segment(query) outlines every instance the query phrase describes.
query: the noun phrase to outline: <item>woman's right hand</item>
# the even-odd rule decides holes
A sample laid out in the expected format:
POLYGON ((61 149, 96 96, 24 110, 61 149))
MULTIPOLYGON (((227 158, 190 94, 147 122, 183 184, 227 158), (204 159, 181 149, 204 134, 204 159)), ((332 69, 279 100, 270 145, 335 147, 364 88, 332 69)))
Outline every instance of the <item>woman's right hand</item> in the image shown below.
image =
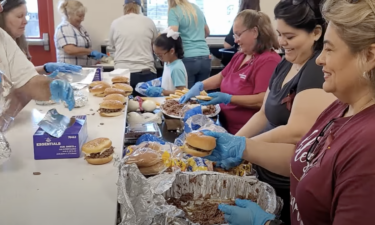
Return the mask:
MULTIPOLYGON (((226 160, 236 158, 234 159, 238 159, 242 158, 244 152, 246 147, 246 139, 245 137, 235 136, 232 135, 227 133, 221 133, 209 131, 202 131, 205 135, 210 136, 216 138, 216 147, 210 155, 206 157, 205 158, 211 161, 221 163, 226 162, 226 160)), ((228 169, 230 168, 226 168, 224 169, 228 169)))
POLYGON ((188 92, 188 93, 181 97, 180 101, 179 101, 181 104, 185 103, 192 98, 201 94, 200 93, 202 90, 203 92, 204 86, 202 82, 197 82, 188 92))

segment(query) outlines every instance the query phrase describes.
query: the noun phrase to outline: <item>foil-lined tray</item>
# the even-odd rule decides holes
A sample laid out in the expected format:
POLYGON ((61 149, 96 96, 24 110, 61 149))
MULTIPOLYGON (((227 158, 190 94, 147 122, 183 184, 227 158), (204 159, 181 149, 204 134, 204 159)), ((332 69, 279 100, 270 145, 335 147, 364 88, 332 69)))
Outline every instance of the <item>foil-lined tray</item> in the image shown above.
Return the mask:
POLYGON ((228 200, 235 200, 235 198, 252 199, 256 201, 264 211, 277 215, 281 212, 282 205, 273 188, 267 184, 260 181, 253 177, 239 177, 213 172, 178 172, 162 174, 146 179, 139 171, 135 164, 127 165, 121 163, 118 185, 118 199, 120 206, 121 221, 120 225, 147 225, 151 224, 164 225, 170 224, 179 225, 198 225, 186 219, 184 212, 172 205, 167 204, 166 199, 172 197, 177 199, 184 195, 189 194, 193 195, 193 200, 201 200, 209 198, 216 201, 228 202, 228 200))

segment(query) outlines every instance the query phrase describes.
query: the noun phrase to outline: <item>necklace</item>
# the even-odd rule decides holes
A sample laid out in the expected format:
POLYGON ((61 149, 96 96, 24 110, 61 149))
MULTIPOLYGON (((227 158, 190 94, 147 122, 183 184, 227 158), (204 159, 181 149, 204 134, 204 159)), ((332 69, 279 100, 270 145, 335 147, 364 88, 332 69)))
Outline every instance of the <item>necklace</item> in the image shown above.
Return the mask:
MULTIPOLYGON (((339 135, 339 132, 345 125, 349 123, 349 121, 362 111, 368 107, 369 107, 373 104, 369 105, 369 104, 373 100, 370 100, 370 101, 366 103, 363 107, 361 107, 359 111, 348 119, 335 133, 336 133, 336 137, 338 133, 339 135)), ((292 175, 298 182, 300 181, 303 176, 304 178, 306 172, 304 172, 304 176, 303 174, 301 178, 299 178, 293 173, 292 166, 292 165, 290 162, 290 170, 292 175)), ((330 145, 326 147, 328 148, 326 149, 330 149, 330 145)))

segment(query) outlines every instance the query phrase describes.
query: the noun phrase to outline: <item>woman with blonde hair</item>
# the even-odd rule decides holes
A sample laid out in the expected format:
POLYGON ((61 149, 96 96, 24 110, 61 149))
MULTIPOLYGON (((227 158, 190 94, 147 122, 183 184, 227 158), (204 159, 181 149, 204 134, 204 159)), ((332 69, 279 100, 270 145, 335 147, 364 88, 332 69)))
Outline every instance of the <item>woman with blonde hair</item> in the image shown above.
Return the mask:
POLYGON ((212 90, 220 88, 222 92, 211 93, 212 100, 200 103, 204 105, 214 104, 220 104, 221 110, 219 119, 222 124, 230 133, 234 134, 245 125, 248 120, 259 110, 263 103, 263 99, 273 72, 281 59, 279 55, 273 50, 279 48, 276 34, 272 26, 270 18, 264 13, 253 10, 245 10, 238 14, 234 22, 233 29, 235 40, 241 47, 242 51, 237 53, 232 59, 230 63, 218 74, 211 77, 201 82, 197 82, 186 95, 182 97, 181 102, 185 102, 191 98, 197 96, 202 90, 212 90))
MULTIPOLYGON (((20 49, 22 50, 29 60, 31 60, 31 57, 25 35, 25 30, 27 23, 26 17, 27 15, 27 8, 25 0, 11 0, 13 1, 8 1, 4 4, 2 13, 0 15, 0 28, 4 29, 15 41, 20 49)), ((35 68, 39 74, 46 74, 54 72, 78 72, 82 69, 80 66, 66 64, 64 63, 47 63, 41 66, 36 66, 35 68)), ((57 73, 50 74, 53 77, 57 75, 57 73)))
POLYGON ((190 88, 197 82, 205 80, 210 76, 211 68, 211 61, 209 48, 205 39, 210 33, 210 31, 203 13, 197 5, 191 3, 187 0, 168 0, 169 9, 168 16, 168 24, 175 32, 179 32, 182 39, 184 51, 184 57, 183 61, 188 74, 188 87, 190 88))
POLYGON ((63 17, 63 21, 57 26, 55 33, 55 43, 57 55, 57 61, 72 64, 84 66, 89 66, 94 64, 95 62, 92 58, 97 61, 106 56, 106 55, 95 50, 92 50, 92 43, 89 35, 85 28, 81 24, 84 20, 86 12, 86 9, 82 3, 78 1, 74 0, 62 0, 59 4, 59 10, 63 17))
MULTIPOLYGON (((375 208, 371 206, 375 200, 375 165, 374 161, 375 105, 375 2, 371 0, 326 0, 322 9, 322 13, 328 24, 324 39, 324 49, 315 62, 322 67, 324 80, 323 90, 339 98, 320 115, 308 133, 296 144, 269 143, 218 133, 205 133, 217 138, 217 147, 213 152, 211 156, 216 162, 231 157, 240 157, 284 176, 290 176, 290 189, 291 201, 283 203, 290 206, 291 225, 339 225, 372 224, 375 208)), ((283 224, 279 221, 275 221, 274 216, 265 212, 253 202, 241 200, 236 200, 237 206, 220 205, 219 209, 224 212, 229 224, 265 225, 283 224)))
POLYGON ((152 47, 154 41, 158 35, 156 27, 153 21, 149 17, 142 15, 142 5, 141 0, 125 0, 124 9, 124 15, 113 21, 110 30, 109 41, 111 48, 117 52, 114 57, 115 69, 121 68, 130 70, 130 83, 134 90, 132 95, 140 95, 135 90, 137 84, 140 83, 149 81, 157 78, 156 69, 154 65, 154 57, 152 47))

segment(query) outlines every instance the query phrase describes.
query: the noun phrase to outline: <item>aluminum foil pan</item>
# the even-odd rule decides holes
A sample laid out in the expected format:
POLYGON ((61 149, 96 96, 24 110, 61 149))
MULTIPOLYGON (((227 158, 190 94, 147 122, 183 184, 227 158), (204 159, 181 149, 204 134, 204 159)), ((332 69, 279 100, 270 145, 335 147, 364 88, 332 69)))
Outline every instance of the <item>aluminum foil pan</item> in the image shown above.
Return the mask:
POLYGON ((211 199, 225 202, 225 200, 234 200, 235 198, 252 199, 256 201, 264 211, 278 215, 281 208, 279 199, 276 196, 274 189, 266 183, 261 182, 253 177, 240 177, 212 172, 205 172, 183 173, 178 171, 170 174, 166 173, 162 174, 146 179, 139 171, 135 164, 127 165, 121 163, 118 184, 118 199, 120 206, 121 221, 120 225, 147 225, 151 224, 164 225, 172 224, 177 225, 199 225, 187 220, 183 211, 172 205, 168 205, 165 199, 170 197, 179 198, 183 195, 192 193, 193 199, 201 199, 209 197, 211 199))
MULTIPOLYGON (((80 108, 86 106, 88 102, 88 96, 83 92, 85 91, 74 91, 75 106, 74 107, 76 108, 80 108)), ((64 104, 64 105, 67 109, 68 107, 68 106, 65 101, 64 104)))

